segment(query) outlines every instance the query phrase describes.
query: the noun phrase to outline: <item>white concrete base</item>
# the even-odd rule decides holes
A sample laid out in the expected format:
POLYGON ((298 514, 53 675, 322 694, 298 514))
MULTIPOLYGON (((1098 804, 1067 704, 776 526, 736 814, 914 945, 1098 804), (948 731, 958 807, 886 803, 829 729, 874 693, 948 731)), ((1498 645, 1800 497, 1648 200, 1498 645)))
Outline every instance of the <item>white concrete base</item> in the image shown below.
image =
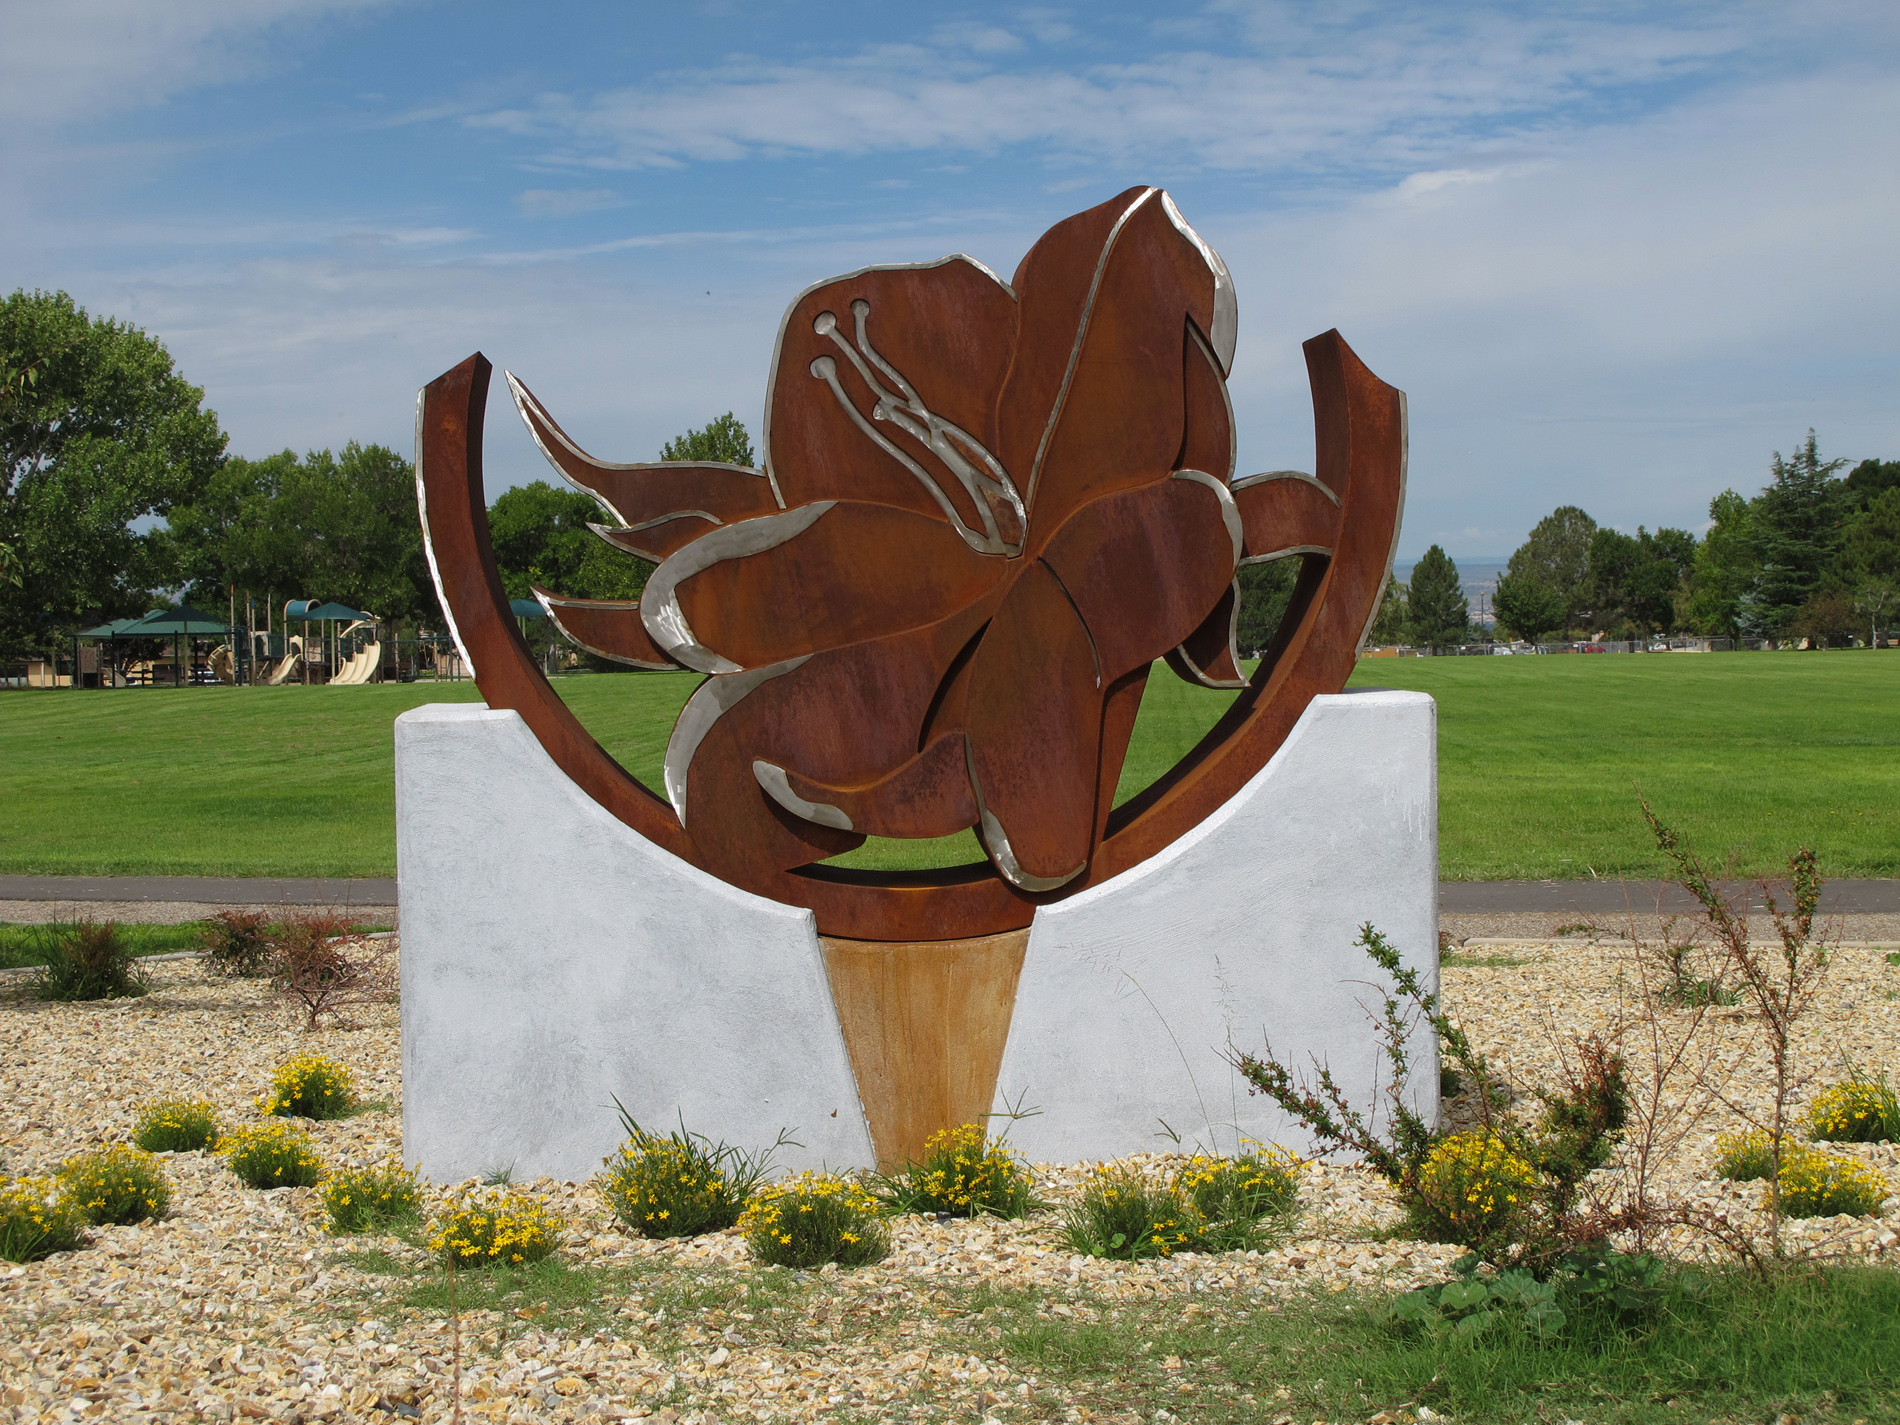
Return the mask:
MULTIPOLYGON (((1354 941, 1369 921, 1437 988, 1437 871, 1435 703, 1419 692, 1368 691, 1315 698, 1276 757, 1218 812, 1166 851, 1106 883, 1036 912, 999 1081, 998 1103, 1042 1110, 1014 1126, 1010 1139, 1034 1161, 1072 1161, 1169 1150, 1175 1141, 1231 1152, 1238 1136, 1301 1149, 1311 1146, 1269 1101, 1251 1095, 1226 1058, 1233 1050, 1263 1051, 1306 1070, 1323 1062, 1358 1105, 1375 1103, 1381 1065, 1369 1015, 1381 1009, 1376 968, 1354 941)), ((1435 1118, 1438 1096, 1437 1045, 1429 1031, 1413 1037, 1412 1105, 1435 1118)))
POLYGON ((769 1146, 784 1128, 805 1146, 778 1154, 785 1167, 869 1164, 873 1152, 828 986, 812 914, 736 890, 653 845, 603 810, 560 772, 517 714, 464 704, 418 707, 395 722, 401 943, 404 1158, 439 1183, 510 1167, 518 1178, 586 1179, 621 1142, 615 1097, 647 1128, 686 1128, 745 1147, 769 1146))
MULTIPOLYGON (((787 1128, 805 1147, 780 1152, 782 1166, 871 1166, 874 1154, 842 1039, 811 914, 736 890, 658 849, 593 803, 558 770, 516 714, 467 705, 427 705, 396 720, 396 762, 402 977, 405 1158, 438 1182, 510 1167, 518 1177, 587 1178, 620 1140, 613 1095, 650 1128, 686 1127, 743 1147, 762 1147, 787 1128)), ((1219 812, 1160 856, 1096 888, 1036 912, 999 1080, 996 1106, 1041 1109, 1012 1127, 1011 1140, 1035 1161, 1075 1161, 1171 1147, 1169 1136, 1230 1150, 1237 1135, 1304 1146, 1223 1060, 1232 1047, 1325 1062, 1359 1102, 1370 1105, 1378 1079, 1370 964, 1353 944, 1361 922, 1373 922, 1437 984, 1435 707, 1422 693, 1370 692, 1316 698, 1279 754, 1219 812)), ((1436 1111, 1436 1051, 1427 1034, 1415 1046, 1414 1103, 1436 1111)))

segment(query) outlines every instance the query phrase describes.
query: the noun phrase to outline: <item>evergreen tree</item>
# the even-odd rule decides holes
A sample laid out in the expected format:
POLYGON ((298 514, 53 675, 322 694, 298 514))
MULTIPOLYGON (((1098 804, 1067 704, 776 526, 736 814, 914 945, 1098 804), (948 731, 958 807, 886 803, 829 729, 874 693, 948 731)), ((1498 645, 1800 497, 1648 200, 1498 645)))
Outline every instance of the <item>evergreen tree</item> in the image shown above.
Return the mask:
POLYGON ((1455 563, 1434 543, 1414 567, 1407 592, 1409 631, 1413 645, 1436 648, 1457 646, 1465 642, 1469 632, 1469 604, 1462 591, 1460 578, 1455 563))
POLYGON ((1235 630, 1236 648, 1244 658, 1267 650, 1278 630, 1290 601, 1303 561, 1300 557, 1289 557, 1241 566, 1239 571, 1240 601, 1235 630))
POLYGON ((1742 621, 1753 630, 1773 636, 1785 632, 1799 611, 1830 577, 1840 548, 1842 503, 1841 484, 1833 474, 1847 462, 1843 459, 1823 462, 1818 455, 1815 433, 1811 428, 1805 443, 1789 461, 1774 451, 1771 466, 1774 479, 1754 504, 1761 568, 1743 601, 1742 621))

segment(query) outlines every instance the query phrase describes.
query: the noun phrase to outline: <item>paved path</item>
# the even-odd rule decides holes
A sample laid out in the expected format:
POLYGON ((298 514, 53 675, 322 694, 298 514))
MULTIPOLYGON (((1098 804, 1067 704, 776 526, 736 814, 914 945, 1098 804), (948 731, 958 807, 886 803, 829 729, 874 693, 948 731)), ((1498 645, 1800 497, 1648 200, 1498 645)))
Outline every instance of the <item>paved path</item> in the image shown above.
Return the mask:
MULTIPOLYGON (((0 901, 147 902, 202 904, 263 904, 389 906, 397 903, 395 879, 0 876, 0 901)), ((1517 881, 1440 883, 1440 905, 1443 912, 1459 914, 1549 913, 1553 914, 1684 913, 1694 905, 1682 888, 1661 881, 1594 881, 1517 881)), ((1900 914, 1900 879, 1834 880, 1823 887, 1822 911, 1829 914, 1900 914)), ((1723 883, 1726 890, 1740 890, 1745 882, 1723 883)))

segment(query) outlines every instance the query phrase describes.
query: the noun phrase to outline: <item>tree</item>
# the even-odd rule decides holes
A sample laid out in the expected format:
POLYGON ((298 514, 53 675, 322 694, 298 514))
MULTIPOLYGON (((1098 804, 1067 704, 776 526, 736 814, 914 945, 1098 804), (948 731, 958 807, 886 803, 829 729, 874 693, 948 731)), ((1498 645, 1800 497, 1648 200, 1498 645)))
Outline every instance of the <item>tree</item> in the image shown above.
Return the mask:
POLYGON ((1456 564, 1434 543, 1414 567, 1408 588, 1407 601, 1411 640, 1415 645, 1439 648, 1461 645, 1469 633, 1469 603, 1463 594, 1456 564))
POLYGON ((1881 492, 1845 529, 1838 569, 1849 586, 1856 586, 1871 579, 1900 583, 1900 486, 1881 492))
POLYGON ((1298 556, 1245 565, 1239 569, 1240 600, 1235 629, 1236 648, 1244 656, 1256 655, 1269 647, 1285 615, 1303 562, 1298 556))
POLYGON ((201 489, 217 469, 227 440, 214 413, 203 408, 203 392, 180 377, 163 345, 135 327, 105 318, 92 319, 67 294, 17 291, 0 304, 0 367, 7 373, 0 403, 0 544, 10 548, 18 583, 0 579, 0 648, 45 647, 59 625, 142 611, 162 576, 149 537, 131 529, 135 519, 166 514, 201 489))
POLYGON ((1406 637, 1407 619, 1407 586, 1394 576, 1388 575, 1377 616, 1374 621, 1369 641, 1376 645, 1391 645, 1401 643, 1406 637))
POLYGON ((603 512, 591 497, 537 481, 505 490, 488 510, 491 537, 505 589, 511 599, 531 598, 530 587, 537 584, 556 593, 582 598, 637 599, 654 565, 607 544, 588 526, 603 519, 603 512))
POLYGON ((1635 538, 1602 527, 1591 537, 1588 599, 1597 627, 1615 634, 1639 638, 1673 626, 1679 588, 1693 563, 1696 540, 1684 530, 1660 529, 1653 536, 1641 525, 1635 538))
POLYGON ((300 458, 288 450, 260 460, 229 459, 190 503, 177 506, 155 541, 185 599, 216 607, 231 586, 277 601, 299 596, 330 600, 373 612, 394 626, 410 620, 440 623, 440 614, 417 519, 413 465, 389 447, 351 443, 338 456, 322 449, 300 458))
POLYGON ((1711 527, 1695 550, 1683 603, 1686 624, 1705 634, 1739 636, 1741 604, 1760 567, 1753 511, 1747 501, 1733 490, 1725 490, 1710 502, 1711 527))
POLYGON ((1761 568, 1748 592, 1742 611, 1745 622, 1770 635, 1783 633, 1810 597, 1821 590, 1839 554, 1842 498, 1834 472, 1847 463, 1843 458, 1823 462, 1819 456, 1813 429, 1792 459, 1785 460, 1777 450, 1771 460, 1773 480, 1754 504, 1761 568))
POLYGON ((1498 583, 1493 603, 1499 621, 1510 633, 1534 643, 1547 634, 1563 630, 1566 612, 1562 596, 1532 574, 1505 575, 1498 583))
POLYGON ((1864 510, 1886 492, 1900 488, 1900 461, 1882 461, 1872 458, 1861 461, 1842 481, 1842 493, 1853 510, 1864 510))
POLYGON ((1583 609, 1587 594, 1590 542, 1598 527, 1592 518, 1577 506, 1562 506, 1540 521, 1507 563, 1507 576, 1530 576, 1555 591, 1563 602, 1565 612, 1564 627, 1583 609))
POLYGON ((752 468, 755 463, 753 448, 746 427, 729 411, 699 430, 691 430, 665 444, 659 457, 662 461, 679 461, 728 463, 752 468))

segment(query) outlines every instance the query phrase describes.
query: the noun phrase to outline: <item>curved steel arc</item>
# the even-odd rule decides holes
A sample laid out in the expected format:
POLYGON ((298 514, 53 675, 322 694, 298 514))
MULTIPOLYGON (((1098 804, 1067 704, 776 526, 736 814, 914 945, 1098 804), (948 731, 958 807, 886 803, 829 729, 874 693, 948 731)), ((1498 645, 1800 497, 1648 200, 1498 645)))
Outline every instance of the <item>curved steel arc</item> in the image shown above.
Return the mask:
MULTIPOLYGON (((1405 474, 1404 396, 1369 372, 1335 331, 1305 343, 1316 420, 1317 475, 1304 476, 1338 499, 1340 518, 1330 559, 1307 561, 1276 644, 1223 721, 1167 777, 1111 814, 1093 857, 1067 877, 1022 877, 1039 895, 1012 888, 995 867, 879 875, 808 866, 789 871, 759 869, 733 875, 742 888, 815 911, 821 932, 850 938, 917 941, 978 936, 1027 924, 1038 901, 1095 885, 1160 851, 1211 813, 1267 763, 1315 695, 1343 687, 1392 567, 1405 474)), ((479 353, 423 389, 418 410, 418 503, 444 613, 490 707, 518 710, 558 767, 608 812, 669 852, 703 865, 682 822, 690 748, 750 686, 789 670, 803 659, 712 677, 690 701, 667 752, 668 800, 639 784, 586 733, 534 664, 510 612, 488 537, 480 469, 483 408, 491 368, 479 353)), ((1013 859, 1004 827, 982 826, 993 857, 1013 859)), ((786 515, 767 515, 716 530, 737 535, 746 522, 778 526, 786 515)))

